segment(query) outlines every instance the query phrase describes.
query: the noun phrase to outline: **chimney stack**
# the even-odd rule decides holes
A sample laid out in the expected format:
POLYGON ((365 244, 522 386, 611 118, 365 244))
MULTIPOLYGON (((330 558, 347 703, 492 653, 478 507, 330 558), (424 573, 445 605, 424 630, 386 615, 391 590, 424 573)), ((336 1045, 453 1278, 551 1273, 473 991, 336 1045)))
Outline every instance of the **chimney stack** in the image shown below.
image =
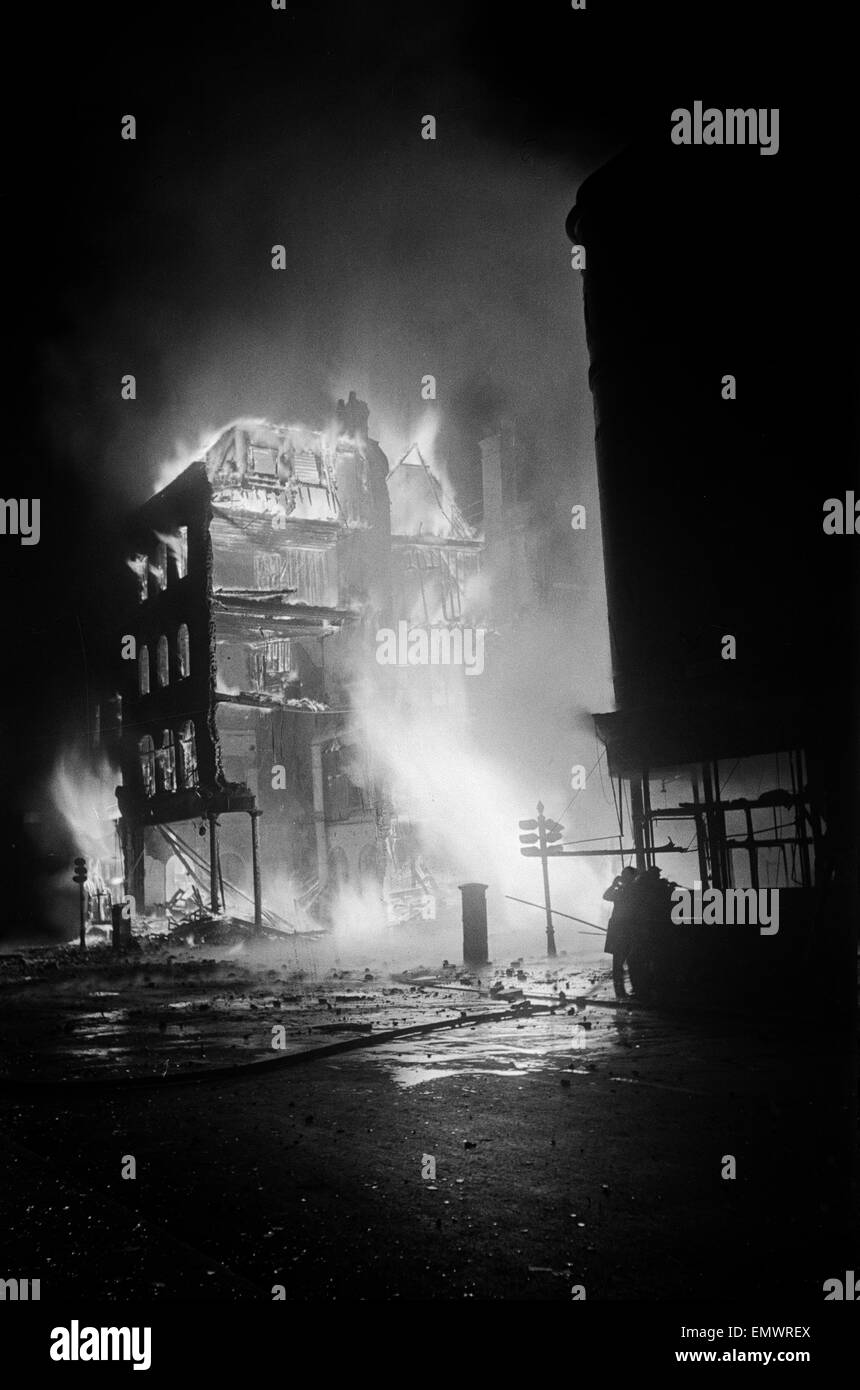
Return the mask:
POLYGON ((337 423, 340 434, 364 444, 368 441, 369 407, 365 402, 358 399, 354 391, 350 391, 347 401, 338 400, 336 409, 337 423))

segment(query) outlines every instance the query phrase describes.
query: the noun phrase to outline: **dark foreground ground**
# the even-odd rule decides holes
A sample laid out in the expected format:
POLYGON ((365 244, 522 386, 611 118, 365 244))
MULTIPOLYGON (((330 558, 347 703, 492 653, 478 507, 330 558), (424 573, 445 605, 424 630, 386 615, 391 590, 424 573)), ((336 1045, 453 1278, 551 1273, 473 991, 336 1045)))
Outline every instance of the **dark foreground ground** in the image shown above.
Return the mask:
POLYGON ((584 1285, 588 1299, 823 1299, 822 1282, 857 1267, 858 1245, 848 1219, 850 1039, 815 1003, 777 1021, 616 1008, 603 973, 566 981, 563 1005, 539 969, 530 971, 526 991, 556 1011, 517 1015, 481 996, 354 976, 298 981, 291 963, 251 974, 231 960, 206 967, 137 968, 134 974, 5 982, 3 1024, 7 1077, 72 1077, 51 1091, 0 1090, 0 1220, 5 1233, 1 1277, 40 1278, 42 1293, 113 1299, 270 1299, 277 1284, 289 1299, 571 1299, 573 1285, 584 1285), (319 1047, 416 1022, 494 1010, 496 1020, 331 1054, 319 1047), (163 1077, 272 1057, 271 1026, 284 1022, 288 1051, 309 1052, 298 1065, 170 1086, 163 1077), (154 1078, 142 1088, 107 1081, 134 1072, 154 1078), (102 1076, 96 1088, 74 1090, 74 1077, 102 1076), (734 1181, 720 1176, 727 1154, 737 1161, 734 1181), (120 1176, 127 1155, 137 1161, 134 1180, 120 1176), (574 1012, 573 996, 591 994, 574 1012))

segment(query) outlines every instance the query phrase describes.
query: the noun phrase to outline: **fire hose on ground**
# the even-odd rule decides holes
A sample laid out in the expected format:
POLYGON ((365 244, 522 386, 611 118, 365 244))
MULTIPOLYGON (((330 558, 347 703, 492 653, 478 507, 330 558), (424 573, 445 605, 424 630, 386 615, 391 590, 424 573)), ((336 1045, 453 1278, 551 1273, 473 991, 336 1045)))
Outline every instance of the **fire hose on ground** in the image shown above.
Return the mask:
POLYGON ((282 1069, 341 1053, 422 1035, 431 1032, 509 1020, 541 1013, 554 1013, 560 1005, 554 1004, 539 1005, 518 1003, 505 1012, 497 1011, 411 1025, 333 1042, 272 1058, 210 1069, 200 1072, 102 1078, 74 1081, 60 1079, 47 1081, 0 1079, 0 1092, 19 1093, 31 1096, 56 1093, 88 1095, 115 1088, 179 1085, 187 1085, 258 1078, 282 1069))

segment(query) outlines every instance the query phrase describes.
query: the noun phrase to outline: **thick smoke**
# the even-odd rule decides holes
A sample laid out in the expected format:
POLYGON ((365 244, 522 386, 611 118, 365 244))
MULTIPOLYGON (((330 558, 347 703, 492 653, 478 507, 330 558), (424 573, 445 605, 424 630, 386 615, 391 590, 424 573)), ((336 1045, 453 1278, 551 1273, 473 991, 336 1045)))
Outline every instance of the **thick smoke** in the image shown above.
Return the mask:
MULTIPOLYGON (((226 108, 217 68, 196 93, 201 117, 193 132, 170 102, 148 109, 133 156, 139 163, 115 201, 113 234, 124 255, 101 286, 80 282, 65 295, 65 330, 51 340, 45 365, 55 443, 72 468, 99 482, 100 503, 114 528, 117 508, 135 506, 194 456, 229 419, 254 416, 326 429, 338 398, 353 390, 371 405, 370 427, 393 465, 416 438, 472 522, 481 525, 480 439, 515 421, 542 544, 572 551, 572 584, 528 617, 503 699, 487 717, 479 740, 453 748, 447 787, 463 872, 538 898, 540 870, 517 856, 516 819, 533 813, 539 795, 575 838, 614 831, 614 814, 596 779, 571 805, 570 766, 592 767, 598 755, 588 714, 611 704, 600 544, 580 278, 572 269, 564 222, 580 181, 601 158, 593 138, 581 163, 506 143, 480 123, 481 92, 464 105, 439 83, 414 90, 398 71, 392 101, 381 101, 351 69, 321 108, 310 72, 294 71, 276 90, 230 81, 226 108), (578 502, 587 507, 587 531, 570 532, 570 508, 578 502), (422 112, 437 114, 437 139, 421 140, 422 112), (122 401, 119 380, 128 372, 136 376, 136 399, 122 401), (271 268, 272 247, 285 246, 286 269, 271 268), (457 765, 475 774, 458 796, 457 765), (435 378, 435 404, 421 390, 427 375, 435 378)), ((562 894, 593 915, 599 908, 598 873, 573 860, 553 868, 562 894)), ((444 740, 428 716, 423 719, 424 740, 444 740)), ((490 568, 492 604, 505 607, 490 568)), ((442 764, 428 751, 432 783, 442 764)))
MULTIPOLYGON (((420 140, 420 122, 396 132, 382 115, 359 154, 321 125, 302 131, 302 141, 276 127, 265 132, 257 148, 221 147, 217 165, 200 170, 189 187, 182 159, 193 156, 179 129, 161 133, 178 148, 171 175, 150 185, 145 170, 119 211, 120 223, 148 227, 169 216, 172 237, 148 255, 132 236, 136 270, 121 277, 108 301, 86 284, 68 292, 66 333, 50 342, 46 363, 56 444, 79 470, 98 475, 111 494, 136 503, 154 489, 162 465, 235 416, 327 423, 336 399, 353 389, 371 405, 371 427, 394 462, 422 414, 421 378, 434 375, 440 412, 457 448, 448 452, 455 486, 476 495, 476 431, 488 432, 501 412, 534 430, 555 485, 589 469, 591 423, 578 273, 572 271, 563 222, 585 170, 523 161, 449 118, 434 142, 420 140), (136 400, 121 400, 119 379, 128 372, 136 376, 136 400), (271 268, 273 245, 286 246, 286 270, 271 268), (484 418, 476 419, 475 396, 483 396, 484 418)), ((164 151, 135 152, 154 163, 164 151)))

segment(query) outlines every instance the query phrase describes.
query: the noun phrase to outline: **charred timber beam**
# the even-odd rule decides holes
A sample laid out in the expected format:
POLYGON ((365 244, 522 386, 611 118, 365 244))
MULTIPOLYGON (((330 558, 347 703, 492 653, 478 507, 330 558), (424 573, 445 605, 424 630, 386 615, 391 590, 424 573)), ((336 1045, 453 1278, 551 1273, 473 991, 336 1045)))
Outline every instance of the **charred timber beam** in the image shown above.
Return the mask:
POLYGON ((318 881, 321 889, 326 886, 328 879, 328 850, 326 822, 324 781, 322 759, 322 743, 316 739, 311 746, 312 778, 315 832, 316 838, 318 870, 318 881))
POLYGON ((224 603, 214 600, 212 605, 219 640, 234 635, 239 638, 253 640, 260 624, 269 625, 281 635, 316 636, 333 634, 358 621, 358 614, 349 610, 315 609, 287 603, 279 608, 273 607, 270 602, 266 605, 251 603, 244 605, 237 602, 224 603))
POLYGON ((446 549, 463 549, 479 551, 484 549, 484 541, 458 536, 435 536, 427 534, 409 535, 398 534, 391 537, 392 548, 398 550, 419 547, 446 549))
POLYGON ((634 851, 637 869, 643 870, 647 866, 646 849, 643 828, 644 819, 643 810, 642 783, 641 776, 631 780, 630 787, 632 832, 634 840, 634 851))
MULTIPOLYGON (((258 708, 288 712, 293 711, 302 712, 300 706, 285 704, 284 700, 277 697, 256 692, 245 692, 235 695, 220 692, 216 692, 213 697, 214 703, 234 704, 254 708, 258 708)), ((319 713, 326 712, 326 706, 312 712, 319 713)), ((313 702, 322 706, 322 702, 313 702)))
POLYGON ((806 811, 802 794, 803 784, 803 754, 801 748, 789 753, 789 760, 792 771, 792 788, 794 795, 795 820, 797 837, 796 842, 800 847, 801 868, 804 886, 809 886, 812 881, 812 870, 808 847, 808 842, 805 838, 806 818, 806 811))
POLYGON ((641 822, 646 862, 650 865, 652 861, 651 852, 653 844, 652 811, 650 799, 650 780, 646 769, 643 773, 641 784, 642 808, 641 822))
MULTIPOLYGON (((724 836, 724 825, 719 810, 715 805, 711 766, 705 761, 702 765, 702 780, 710 859, 711 882, 714 888, 723 889, 727 887, 724 836)), ((719 782, 717 778, 716 788, 719 795, 719 782)))
MULTIPOLYGON (((675 807, 663 807, 657 810, 651 809, 644 812, 645 819, 652 821, 683 819, 699 819, 702 814, 701 803, 680 803, 675 807)), ((715 800, 713 806, 724 812, 734 810, 741 811, 766 810, 772 808, 775 803, 765 802, 732 803, 715 800)))
POLYGON ((706 837, 706 825, 699 795, 698 778, 698 773, 694 769, 691 773, 691 787, 693 798, 696 832, 696 843, 699 861, 700 880, 704 884, 709 883, 706 837))
POLYGON ((139 797, 122 797, 120 804, 121 815, 133 829, 199 819, 210 814, 218 815, 230 812, 248 812, 255 807, 255 796, 248 788, 235 784, 231 789, 208 794, 204 797, 180 794, 170 801, 162 799, 161 804, 156 804, 139 797))
POLYGON ((258 822, 261 811, 256 808, 250 812, 252 845, 252 864, 254 907, 254 923, 257 930, 262 929, 262 899, 260 853, 259 829, 258 822))
POLYGON ((750 845, 760 848, 777 847, 785 850, 794 846, 808 845, 814 843, 812 838, 805 836, 804 837, 757 839, 750 841, 746 839, 729 839, 725 842, 728 849, 749 849, 750 845))
POLYGON ((759 887, 758 860, 758 853, 754 833, 751 808, 747 807, 744 812, 746 824, 746 834, 748 852, 751 884, 756 892, 759 887))
MULTIPOLYGON (((803 803, 804 799, 801 795, 787 792, 774 793, 768 793, 756 799, 737 798, 730 800, 724 800, 714 796, 713 805, 724 811, 739 810, 771 809, 775 807, 783 807, 788 808, 794 805, 799 801, 803 803)), ((679 803, 679 810, 688 811, 695 808, 695 803, 679 803)))
POLYGON ((219 914, 220 908, 218 853, 218 823, 216 815, 210 813, 208 817, 209 825, 209 862, 210 884, 210 904, 213 915, 219 914))
POLYGON ((277 599, 283 596, 297 593, 299 589, 295 587, 261 588, 216 588, 215 595, 220 598, 225 599, 235 598, 239 599, 248 598, 261 602, 267 599, 277 599))

